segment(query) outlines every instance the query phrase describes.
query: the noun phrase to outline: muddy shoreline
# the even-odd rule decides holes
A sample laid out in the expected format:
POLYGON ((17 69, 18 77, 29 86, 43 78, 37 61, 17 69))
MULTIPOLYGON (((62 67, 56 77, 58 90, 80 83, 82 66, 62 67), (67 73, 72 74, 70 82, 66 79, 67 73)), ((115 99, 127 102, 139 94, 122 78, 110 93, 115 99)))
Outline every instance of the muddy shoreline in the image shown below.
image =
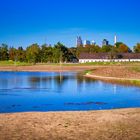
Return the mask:
POLYGON ((50 112, 46 113, 40 112, 19 113, 7 114, 0 114, 0 140, 18 140, 20 139, 29 140, 79 140, 77 139, 84 140, 118 140, 122 139, 125 140, 129 140, 140 139, 140 110, 139 108, 136 108, 132 109, 121 109, 100 111, 66 112, 50 112))

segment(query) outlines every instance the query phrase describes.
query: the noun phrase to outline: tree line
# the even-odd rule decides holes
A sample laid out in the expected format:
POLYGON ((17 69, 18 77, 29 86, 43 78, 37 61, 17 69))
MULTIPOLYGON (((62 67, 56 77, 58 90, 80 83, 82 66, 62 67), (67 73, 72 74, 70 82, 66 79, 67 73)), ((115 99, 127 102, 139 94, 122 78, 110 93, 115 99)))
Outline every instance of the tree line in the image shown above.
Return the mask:
POLYGON ((111 52, 112 54, 115 53, 132 53, 132 52, 136 53, 140 53, 140 43, 137 43, 136 46, 135 45, 132 51, 126 44, 125 44, 121 42, 117 42, 114 47, 113 45, 104 46, 100 47, 99 45, 88 45, 77 47, 75 47, 69 48, 62 44, 63 43, 58 42, 58 43, 53 46, 52 46, 45 44, 44 44, 40 46, 36 43, 29 46, 25 49, 22 47, 14 48, 16 47, 10 47, 6 44, 1 44, 0 47, 0 61, 10 60, 23 62, 34 63, 51 63, 68 62, 72 62, 77 61, 80 54, 81 53, 85 52, 88 53, 97 53, 104 52, 102 53, 111 52))

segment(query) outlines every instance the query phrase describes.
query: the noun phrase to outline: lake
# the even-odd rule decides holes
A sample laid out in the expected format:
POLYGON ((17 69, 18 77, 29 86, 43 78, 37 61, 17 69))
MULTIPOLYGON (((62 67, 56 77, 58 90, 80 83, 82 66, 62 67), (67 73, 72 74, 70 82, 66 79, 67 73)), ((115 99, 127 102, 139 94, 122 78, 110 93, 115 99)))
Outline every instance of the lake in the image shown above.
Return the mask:
POLYGON ((126 86, 106 83, 101 81, 83 77, 81 74, 73 72, 66 72, 62 73, 56 72, 0 72, 0 113, 22 112, 37 111, 70 111, 93 110, 102 110, 106 109, 127 108, 140 107, 140 88, 133 86, 126 86))

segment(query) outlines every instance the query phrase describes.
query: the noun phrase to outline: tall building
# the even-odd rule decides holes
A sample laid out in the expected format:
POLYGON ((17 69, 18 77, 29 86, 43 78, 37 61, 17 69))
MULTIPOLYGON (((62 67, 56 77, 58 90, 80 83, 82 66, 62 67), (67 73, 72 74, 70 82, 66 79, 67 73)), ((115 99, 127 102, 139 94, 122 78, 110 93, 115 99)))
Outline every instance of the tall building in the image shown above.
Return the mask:
POLYGON ((96 45, 96 43, 93 39, 91 42, 92 45, 96 45))
POLYGON ((91 45, 91 42, 89 40, 85 40, 84 42, 84 46, 87 45, 91 45))
POLYGON ((102 43, 102 46, 108 46, 109 45, 109 41, 106 39, 104 39, 102 43))
POLYGON ((115 34, 114 40, 114 44, 116 48, 117 39, 117 36, 115 34))
POLYGON ((76 42, 76 46, 79 47, 83 45, 83 44, 82 40, 80 36, 77 36, 76 42))

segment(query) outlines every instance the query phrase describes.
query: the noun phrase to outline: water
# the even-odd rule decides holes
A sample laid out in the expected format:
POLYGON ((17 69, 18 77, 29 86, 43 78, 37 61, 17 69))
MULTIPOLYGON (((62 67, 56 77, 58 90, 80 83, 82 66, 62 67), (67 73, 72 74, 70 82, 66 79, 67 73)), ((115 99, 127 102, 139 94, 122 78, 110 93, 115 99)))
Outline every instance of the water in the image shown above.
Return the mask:
POLYGON ((41 72, 0 72, 0 113, 20 112, 37 111, 67 111, 90 110, 95 110, 108 109, 121 108, 136 107, 140 107, 140 88, 132 86, 125 86, 114 84, 110 84, 99 81, 93 80, 89 78, 85 78, 78 74, 73 72, 67 73, 41 72))

